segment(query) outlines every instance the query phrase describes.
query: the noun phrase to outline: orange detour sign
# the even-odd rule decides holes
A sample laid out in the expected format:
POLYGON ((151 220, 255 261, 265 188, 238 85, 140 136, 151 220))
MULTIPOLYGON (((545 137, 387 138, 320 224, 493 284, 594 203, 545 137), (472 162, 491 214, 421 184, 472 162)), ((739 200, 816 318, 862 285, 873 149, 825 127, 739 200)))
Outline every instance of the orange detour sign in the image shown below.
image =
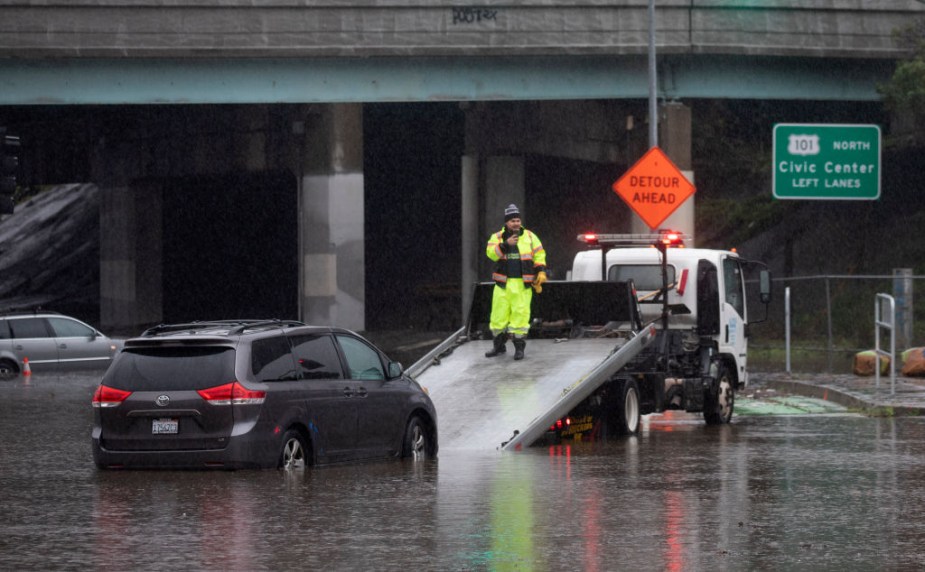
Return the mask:
POLYGON ((659 147, 653 147, 621 177, 613 185, 613 189, 636 213, 651 229, 656 229, 666 219, 687 199, 695 192, 695 188, 659 147))

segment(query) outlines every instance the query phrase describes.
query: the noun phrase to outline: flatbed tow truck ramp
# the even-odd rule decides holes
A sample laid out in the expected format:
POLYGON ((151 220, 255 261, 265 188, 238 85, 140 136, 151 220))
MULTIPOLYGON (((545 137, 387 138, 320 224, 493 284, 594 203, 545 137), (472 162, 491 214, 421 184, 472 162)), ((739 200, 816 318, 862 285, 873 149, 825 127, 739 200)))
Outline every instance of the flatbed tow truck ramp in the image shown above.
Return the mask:
POLYGON ((484 355, 493 345, 487 326, 490 313, 492 283, 477 284, 467 324, 410 367, 408 372, 426 387, 436 407, 441 449, 491 449, 514 450, 529 446, 545 434, 548 428, 614 375, 655 338, 655 327, 641 325, 633 283, 549 281, 545 284, 542 293, 533 297, 531 331, 524 360, 513 361, 512 352, 488 359, 484 355))

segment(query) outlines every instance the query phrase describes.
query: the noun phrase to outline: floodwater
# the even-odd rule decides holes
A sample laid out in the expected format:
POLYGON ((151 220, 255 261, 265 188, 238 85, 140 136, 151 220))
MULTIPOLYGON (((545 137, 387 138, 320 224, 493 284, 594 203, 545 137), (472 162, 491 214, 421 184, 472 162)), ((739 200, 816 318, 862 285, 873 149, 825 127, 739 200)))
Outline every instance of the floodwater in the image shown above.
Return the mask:
POLYGON ((90 447, 91 397, 98 375, 38 376, 0 384, 0 569, 203 570, 278 570, 294 568, 336 570, 669 570, 922 569, 925 557, 925 418, 879 419, 850 415, 736 417, 732 426, 710 427, 686 415, 648 420, 640 437, 601 443, 533 449, 518 453, 441 450, 438 460, 425 463, 385 462, 286 473, 277 470, 226 472, 100 472, 93 465, 90 447))

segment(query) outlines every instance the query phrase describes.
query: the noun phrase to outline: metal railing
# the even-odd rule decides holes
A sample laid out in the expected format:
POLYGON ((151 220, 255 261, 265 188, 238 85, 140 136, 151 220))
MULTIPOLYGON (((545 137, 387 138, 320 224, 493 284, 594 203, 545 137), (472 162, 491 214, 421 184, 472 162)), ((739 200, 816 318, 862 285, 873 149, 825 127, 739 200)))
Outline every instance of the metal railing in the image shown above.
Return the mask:
MULTIPOLYGON (((855 353, 874 349, 870 336, 875 327, 876 316, 870 313, 870 302, 879 293, 892 291, 895 304, 892 325, 896 345, 901 349, 925 344, 925 297, 921 297, 917 310, 912 295, 914 283, 923 281, 925 277, 906 271, 901 274, 883 275, 825 275, 775 278, 773 283, 784 286, 782 295, 776 295, 769 309, 767 321, 749 326, 751 351, 758 360, 766 360, 769 367, 785 367, 789 373, 795 369, 802 371, 850 372, 855 353)), ((760 316, 765 312, 760 305, 749 303, 749 317, 760 316)), ((757 299, 757 294, 751 290, 755 284, 750 284, 749 299, 757 299)), ((762 363, 749 357, 751 363, 762 363)))
POLYGON ((896 307, 894 298, 888 294, 877 293, 875 300, 875 363, 874 367, 876 379, 876 389, 880 390, 880 356, 886 357, 889 361, 891 385, 891 394, 895 394, 895 371, 896 337, 895 327, 896 307), (888 353, 881 349, 881 328, 889 329, 890 339, 890 349, 888 353), (890 309, 887 315, 888 320, 884 319, 882 308, 885 302, 890 309))

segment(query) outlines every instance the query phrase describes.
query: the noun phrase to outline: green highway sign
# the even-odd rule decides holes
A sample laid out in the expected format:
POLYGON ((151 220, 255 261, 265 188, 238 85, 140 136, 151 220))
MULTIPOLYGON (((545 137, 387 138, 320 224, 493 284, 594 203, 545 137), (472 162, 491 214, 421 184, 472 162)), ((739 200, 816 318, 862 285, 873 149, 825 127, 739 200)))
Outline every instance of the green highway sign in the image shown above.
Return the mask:
POLYGON ((773 131, 773 164, 772 185, 774 197, 778 199, 853 200, 877 200, 880 195, 881 173, 881 160, 880 127, 875 125, 803 124, 776 124, 773 131))

